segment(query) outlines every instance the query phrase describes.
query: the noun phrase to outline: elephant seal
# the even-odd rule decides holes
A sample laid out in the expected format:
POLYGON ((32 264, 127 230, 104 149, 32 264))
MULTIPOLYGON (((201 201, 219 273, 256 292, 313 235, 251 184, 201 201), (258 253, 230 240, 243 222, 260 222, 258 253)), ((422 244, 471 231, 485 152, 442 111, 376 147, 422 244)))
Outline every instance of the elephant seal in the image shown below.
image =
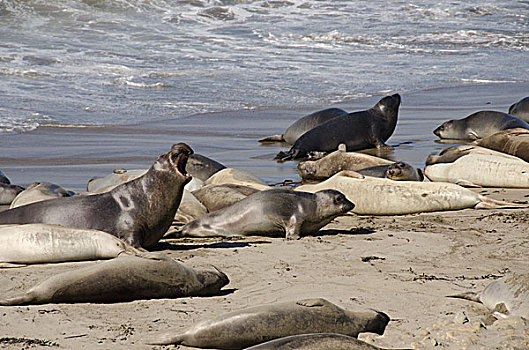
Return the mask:
MULTIPOLYGON (((512 156, 505 153, 496 151, 491 149, 479 146, 475 144, 467 144, 465 145, 460 145, 447 148, 442 150, 438 155, 430 154, 427 158, 425 162, 426 166, 431 165, 445 163, 451 163, 464 156, 468 154, 480 154, 487 155, 502 156, 510 158, 516 158, 512 156)), ((524 129, 510 129, 513 130, 526 130, 524 129)))
POLYGON ((278 236, 286 233, 286 239, 299 239, 301 236, 315 232, 338 216, 344 214, 354 208, 354 204, 347 200, 343 194, 337 191, 322 191, 314 194, 282 189, 273 189, 255 193, 232 205, 200 217, 184 226, 181 232, 183 236, 204 237, 223 236, 260 235, 278 236))
POLYGON ((492 111, 480 111, 458 120, 450 120, 445 122, 434 130, 433 133, 442 139, 475 140, 486 137, 499 131, 515 128, 520 128, 529 129, 529 124, 519 118, 502 112, 492 111))
POLYGON ((334 333, 311 333, 309 334, 304 334, 289 336, 268 341, 245 349, 246 350, 378 350, 382 349, 353 337, 334 333))
POLYGON ((123 253, 135 254, 140 252, 109 233, 95 230, 72 228, 48 224, 26 224, 22 225, 0 225, 0 267, 8 267, 12 264, 26 264, 103 259, 114 258, 123 253))
POLYGON ((0 205, 10 205, 17 196, 19 194, 24 191, 24 187, 17 185, 10 184, 6 183, 0 183, 0 205))
POLYGON ((155 340, 147 343, 157 345, 179 344, 196 347, 222 349, 239 349, 251 346, 267 341, 292 335, 312 333, 336 333, 354 337, 363 332, 371 332, 382 335, 390 319, 386 314, 377 311, 355 312, 346 310, 322 298, 315 298, 253 307, 219 316, 213 319, 200 322, 194 325, 185 332, 180 334, 168 333, 160 336, 155 340))
POLYGON ((521 159, 516 157, 475 154, 467 154, 450 163, 442 163, 425 166, 424 174, 432 181, 452 182, 464 186, 477 187, 525 188, 529 188, 529 163, 521 159))
POLYGON ((363 175, 382 178, 386 178, 397 181, 424 181, 424 176, 422 170, 411 165, 405 162, 400 161, 389 165, 382 165, 361 169, 356 172, 363 175))
POLYGON ((110 233, 136 248, 141 247, 148 249, 156 244, 170 226, 180 203, 184 186, 192 178, 186 174, 185 168, 188 156, 194 152, 186 144, 180 143, 172 146, 171 150, 158 157, 145 175, 120 185, 108 192, 87 196, 60 198, 34 203, 0 212, 0 224, 48 223, 79 228, 95 229, 110 233))
POLYGON ((350 170, 357 171, 364 168, 382 165, 389 165, 394 163, 392 161, 366 154, 357 152, 345 152, 345 144, 344 146, 320 159, 313 161, 312 160, 300 162, 297 167, 298 172, 303 179, 312 179, 317 180, 322 179, 326 179, 343 170, 350 170))
POLYGON ((231 184, 226 184, 222 185, 207 185, 191 193, 206 207, 209 212, 215 211, 231 205, 245 198, 250 195, 259 191, 253 187, 231 184))
POLYGON ((207 157, 200 154, 192 154, 189 158, 186 168, 187 172, 194 178, 201 179, 199 180, 205 181, 214 174, 219 171, 226 168, 226 166, 212 159, 207 157))
POLYGON ((257 141, 259 142, 287 142, 288 144, 292 144, 302 135, 313 128, 339 116, 347 114, 347 112, 339 108, 329 108, 324 110, 318 111, 301 118, 289 126, 286 130, 284 134, 268 136, 257 141))
POLYGON ((529 97, 525 97, 516 103, 510 106, 508 113, 521 119, 527 122, 529 122, 529 97))
POLYGON ((355 205, 353 212, 362 215, 394 215, 445 210, 454 210, 468 208, 484 209, 493 208, 527 208, 527 205, 494 200, 452 183, 435 182, 400 181, 364 176, 352 171, 343 171, 318 184, 305 185, 299 186, 295 190, 313 193, 325 189, 332 189, 342 192, 349 200, 354 201, 355 205))
POLYGON ((206 184, 213 184, 217 185, 228 184, 233 184, 246 186, 254 188, 258 190, 262 190, 271 189, 265 182, 252 174, 237 169, 231 168, 226 168, 217 172, 207 179, 206 184))
POLYGON ((69 197, 73 196, 75 192, 67 190, 62 187, 58 185, 47 182, 34 182, 28 186, 25 190, 19 193, 15 199, 11 202, 10 208, 14 208, 33 203, 46 200, 58 198, 69 197))
POLYGON ((478 141, 477 145, 508 154, 519 158, 529 162, 529 130, 519 128, 502 131, 489 136, 478 141))
POLYGON ((468 292, 449 296, 449 297, 466 299, 482 303, 486 307, 490 310, 495 311, 496 315, 504 318, 512 316, 519 316, 529 320, 529 274, 515 274, 510 276, 501 278, 492 282, 488 285, 480 292, 468 292))
POLYGON ((383 98, 373 107, 365 111, 361 111, 339 116, 324 123, 308 131, 298 138, 288 152, 279 152, 274 159, 281 161, 304 158, 310 151, 327 152, 336 150, 341 143, 345 144, 348 150, 353 151, 376 147, 377 148, 389 147, 385 143, 394 132, 397 122, 398 114, 401 98, 399 94, 395 94, 383 98))
POLYGON ((174 298, 192 296, 207 296, 216 295, 224 285, 229 283, 228 277, 223 273, 217 270, 195 270, 160 253, 145 253, 140 256, 133 255, 120 257, 56 275, 31 288, 25 294, 0 299, 0 306, 29 305, 35 305, 49 303, 106 303, 163 298, 174 298))
POLYGON ((130 181, 143 175, 149 170, 147 169, 134 169, 130 170, 120 169, 114 169, 113 173, 110 174, 104 177, 90 179, 87 185, 87 191, 95 193, 101 193, 109 191, 119 185, 126 182, 130 181))

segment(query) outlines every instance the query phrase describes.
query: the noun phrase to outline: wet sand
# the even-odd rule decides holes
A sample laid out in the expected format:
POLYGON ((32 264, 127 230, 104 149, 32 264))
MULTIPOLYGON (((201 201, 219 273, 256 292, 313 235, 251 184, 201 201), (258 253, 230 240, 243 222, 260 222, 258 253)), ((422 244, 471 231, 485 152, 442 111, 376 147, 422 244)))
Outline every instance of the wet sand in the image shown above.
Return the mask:
MULTIPOLYGON (((238 239, 164 239, 155 248, 192 266, 215 265, 229 276, 231 281, 223 295, 217 297, 168 299, 109 304, 64 304, 21 307, 0 307, 0 346, 12 349, 56 346, 66 349, 150 349, 171 348, 144 345, 143 341, 155 338, 157 333, 169 330, 180 332, 193 323, 223 313, 255 305, 306 298, 323 297, 347 309, 372 308, 386 313, 392 318, 384 335, 361 334, 360 338, 386 348, 521 349, 529 347, 529 324, 521 319, 500 320, 491 324, 488 311, 480 304, 445 296, 471 290, 479 290, 495 279, 513 272, 527 272, 529 209, 481 210, 467 209, 455 211, 379 217, 350 215, 338 218, 316 234, 293 242, 278 238, 250 237, 238 239)), ((276 152, 285 148, 278 145, 261 146, 255 141, 260 137, 280 132, 294 120, 317 109, 264 109, 203 115, 153 124, 110 128, 40 128, 34 132, 20 135, 1 135, 5 155, 0 159, 1 169, 16 183, 48 180, 76 190, 83 190, 89 178, 106 174, 116 167, 133 168, 148 167, 157 155, 167 150, 173 142, 187 142, 199 153, 209 156, 229 166, 252 172, 272 184, 286 179, 299 180, 295 168, 296 162, 276 163, 271 159, 276 152)), ((445 120, 463 117, 479 109, 507 110, 508 106, 527 94, 529 85, 492 84, 404 95, 398 127, 389 144, 398 146, 390 156, 423 167, 426 155, 448 146, 434 142, 433 128, 445 120)), ((44 264, 0 271, 0 295, 14 295, 55 274, 97 262, 44 264)), ((528 201, 529 190, 474 189, 495 199, 528 201)), ((339 107, 352 111, 369 107, 381 97, 374 97, 339 107)))

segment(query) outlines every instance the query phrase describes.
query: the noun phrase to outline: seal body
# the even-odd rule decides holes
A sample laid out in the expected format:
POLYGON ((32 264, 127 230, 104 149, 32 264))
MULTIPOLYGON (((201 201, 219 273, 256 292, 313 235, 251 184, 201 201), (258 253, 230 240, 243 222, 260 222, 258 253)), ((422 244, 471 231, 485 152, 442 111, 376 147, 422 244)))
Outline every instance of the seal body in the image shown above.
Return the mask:
MULTIPOLYGON (((514 158, 514 157, 505 153, 496 151, 485 147, 478 146, 474 144, 467 144, 465 145, 460 145, 447 148, 442 150, 438 155, 430 154, 427 158, 425 162, 426 166, 435 164, 446 163, 451 163, 464 156, 468 154, 478 154, 500 156, 514 158)), ((521 129, 511 129, 514 130, 523 130, 521 129)))
POLYGON ((317 299, 306 299, 295 302, 288 302, 259 306, 237 311, 195 324, 188 330, 181 334, 167 333, 148 343, 157 345, 176 344, 205 348, 228 349, 239 349, 286 336, 318 332, 325 333, 337 333, 355 337, 362 332, 372 332, 382 335, 390 318, 384 313, 375 311, 357 312, 345 310, 324 299, 317 299))
POLYGON ((345 144, 348 150, 353 151, 376 147, 377 148, 388 147, 384 144, 394 132, 397 122, 398 114, 401 98, 399 94, 383 97, 374 107, 364 111, 355 112, 334 118, 308 131, 296 140, 291 149, 287 152, 281 152, 276 155, 275 159, 282 161, 293 159, 297 159, 306 157, 308 153, 313 151, 320 152, 329 152, 337 149, 340 144, 345 144))
POLYGON ((501 278, 490 283, 480 292, 468 292, 456 295, 452 295, 449 297, 461 298, 483 303, 489 310, 496 311, 498 316, 506 318, 512 316, 519 316, 529 320, 529 274, 525 273, 515 273, 509 276, 501 278))
POLYGON ((96 230, 72 228, 48 224, 27 224, 23 225, 0 225, 0 263, 15 263, 24 264, 86 260, 115 258, 122 253, 139 253, 136 249, 108 233, 96 230))
POLYGON ((303 179, 326 179, 343 170, 350 170, 357 171, 366 168, 381 165, 389 165, 393 163, 392 161, 366 154, 357 152, 347 152, 343 150, 337 150, 327 155, 320 159, 314 161, 310 160, 301 162, 297 165, 298 172, 303 179))
POLYGON ((232 205, 200 217, 183 227, 182 232, 183 236, 205 237, 218 236, 259 235, 277 236, 286 234, 286 239, 297 239, 304 235, 315 232, 338 216, 344 214, 354 208, 354 204, 347 200, 344 195, 337 191, 323 191, 313 194, 281 189, 273 189, 255 193, 232 205))
POLYGON ((17 196, 19 194, 24 191, 24 187, 7 183, 0 183, 0 205, 10 205, 17 196))
POLYGON ((508 113, 521 119, 527 122, 529 122, 529 96, 522 99, 516 103, 510 106, 508 113))
POLYGON ((58 198, 69 197, 73 196, 75 193, 72 191, 67 190, 62 187, 58 185, 47 182, 34 182, 27 187, 24 191, 20 192, 17 196, 12 202, 10 208, 14 208, 25 205, 41 201, 58 198))
POLYGON ((187 145, 180 143, 173 146, 171 150, 160 156, 145 175, 120 185, 108 192, 87 196, 60 198, 34 203, 0 212, 0 224, 48 223, 79 228, 95 229, 110 233, 135 247, 149 248, 155 245, 168 229, 171 224, 180 203, 184 185, 192 179, 186 174, 185 167, 188 156, 193 152, 187 145))
POLYGON ((247 348, 246 350, 375 350, 380 348, 360 340, 356 338, 340 334, 332 333, 312 333, 308 334, 294 335, 273 340, 247 348))
POLYGON ((506 156, 487 155, 479 154, 467 154, 450 163, 441 163, 426 166, 424 173, 431 181, 440 181, 457 183, 461 185, 474 186, 512 188, 529 188, 529 163, 519 158, 506 156))
POLYGON ((227 167, 212 159, 207 157, 200 154, 192 154, 189 158, 188 162, 186 166, 186 170, 192 177, 205 181, 214 174, 223 169, 227 167))
POLYGON ((357 172, 363 175, 382 178, 386 178, 397 181, 424 181, 424 176, 422 170, 411 165, 405 162, 397 162, 387 165, 382 165, 371 167, 366 168, 358 170, 357 172))
POLYGON ((434 130, 433 133, 442 139, 474 140, 486 137, 500 131, 515 128, 520 128, 529 129, 529 124, 519 118, 502 112, 492 111, 480 111, 458 120, 450 120, 445 122, 434 130))
POLYGON ((300 186, 295 189, 312 193, 326 189, 335 189, 345 194, 347 198, 355 203, 354 213, 364 215, 394 215, 445 210, 454 210, 468 208, 495 208, 506 207, 515 208, 519 207, 523 208, 528 206, 519 204, 493 200, 480 195, 470 190, 452 183, 436 182, 402 181, 395 181, 373 177, 367 177, 352 171, 343 171, 318 184, 310 184, 300 186))
POLYGON ((517 128, 518 129, 511 129, 496 133, 478 141, 476 145, 515 156, 529 162, 529 130, 517 128))
POLYGON ((146 253, 141 256, 125 256, 56 275, 35 286, 22 295, 0 299, 0 305, 8 306, 13 305, 31 305, 47 303, 112 302, 123 302, 142 299, 173 298, 188 296, 208 296, 217 294, 221 288, 229 282, 225 274, 217 270, 199 270, 191 269, 163 254, 157 253, 146 253))
POLYGON ((292 144, 302 135, 306 132, 338 116, 347 114, 347 112, 338 108, 330 108, 318 111, 301 118, 289 126, 286 130, 284 134, 270 136, 259 140, 259 142, 279 142, 283 141, 292 144))
POLYGON ((258 190, 262 190, 271 189, 265 182, 252 174, 237 169, 231 168, 226 168, 217 172, 207 179, 206 184, 212 184, 217 185, 230 184, 241 185, 250 187, 254 188, 258 190))
POLYGON ((192 192, 193 195, 206 207, 209 212, 215 211, 231 205, 245 198, 250 195, 259 191, 255 188, 241 185, 229 184, 222 185, 207 185, 192 192))

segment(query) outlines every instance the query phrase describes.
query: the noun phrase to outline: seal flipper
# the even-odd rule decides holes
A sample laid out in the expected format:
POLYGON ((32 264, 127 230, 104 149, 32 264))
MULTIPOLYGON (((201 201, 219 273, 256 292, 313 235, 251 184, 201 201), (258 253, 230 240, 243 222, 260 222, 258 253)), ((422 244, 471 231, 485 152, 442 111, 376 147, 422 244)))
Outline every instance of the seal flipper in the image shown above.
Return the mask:
POLYGON ((42 301, 40 301, 36 298, 35 298, 33 293, 29 290, 28 292, 18 296, 1 299, 0 300, 0 306, 13 306, 38 304, 42 304, 42 301))
POLYGON ((453 295, 449 295, 445 297, 454 298, 464 299, 468 300, 481 303, 480 295, 482 295, 480 293, 472 292, 464 292, 464 293, 453 295))
POLYGON ((185 333, 181 334, 174 335, 170 333, 165 333, 161 335, 160 335, 158 339, 159 340, 145 341, 145 344, 152 345, 169 345, 174 344, 176 345, 185 343, 185 339, 186 335, 185 333))
POLYGON ((286 235, 286 239, 290 240, 299 239, 301 238, 300 232, 301 228, 301 223, 297 221, 296 216, 292 215, 286 227, 285 226, 286 235))
POLYGON ((285 142, 285 140, 283 136, 283 134, 279 134, 275 135, 272 135, 258 140, 258 142, 264 143, 271 142, 285 142))
POLYGON ((487 209, 510 208, 528 208, 529 206, 528 204, 519 203, 515 203, 497 200, 491 199, 481 195, 480 194, 478 198, 479 198, 481 202, 475 205, 473 209, 487 209))
POLYGON ((27 264, 10 263, 6 262, 0 262, 0 268, 17 268, 27 266, 27 264))
POLYGON ((301 306, 310 307, 320 307, 332 305, 334 306, 335 305, 331 303, 325 299, 321 298, 313 298, 311 299, 304 299, 296 301, 296 304, 301 306))
POLYGON ((288 160, 292 160, 297 158, 299 153, 299 150, 292 148, 289 151, 285 152, 282 151, 277 154, 274 159, 278 161, 279 162, 283 162, 288 160))

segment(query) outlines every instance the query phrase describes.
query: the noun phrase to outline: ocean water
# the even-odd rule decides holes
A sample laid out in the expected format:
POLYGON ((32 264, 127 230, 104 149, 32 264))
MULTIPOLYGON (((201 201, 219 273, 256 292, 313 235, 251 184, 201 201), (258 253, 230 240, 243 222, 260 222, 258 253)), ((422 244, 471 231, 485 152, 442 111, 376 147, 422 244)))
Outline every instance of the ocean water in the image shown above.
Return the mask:
POLYGON ((102 126, 135 124, 181 118, 199 113, 268 108, 325 106, 332 104, 346 104, 361 98, 393 93, 412 93, 434 89, 486 83, 525 83, 529 81, 529 2, 508 0, 458 1, 429 0, 419 1, 347 1, 141 0, 0 0, 0 135, 31 131, 42 125, 69 126, 102 126))

